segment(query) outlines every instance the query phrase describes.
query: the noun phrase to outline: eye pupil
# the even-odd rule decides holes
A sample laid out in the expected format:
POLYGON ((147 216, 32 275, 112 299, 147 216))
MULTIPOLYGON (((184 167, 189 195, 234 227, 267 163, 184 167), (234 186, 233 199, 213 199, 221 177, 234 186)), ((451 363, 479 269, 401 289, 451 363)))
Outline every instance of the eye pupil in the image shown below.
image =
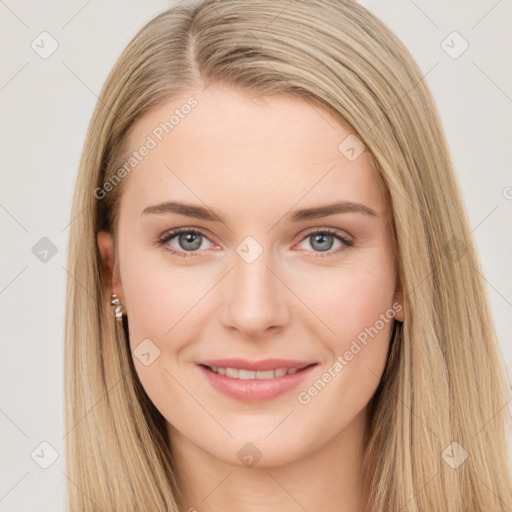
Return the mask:
POLYGON ((312 246, 320 251, 326 251, 332 248, 333 242, 333 238, 331 235, 327 234, 314 234, 313 237, 312 246), (322 245, 321 241, 327 239, 325 238, 330 239, 327 244, 327 246, 324 242, 322 245), (319 246, 315 247, 315 246, 319 242, 319 246))
POLYGON ((183 233, 179 235, 178 239, 181 247, 185 250, 194 250, 198 249, 201 245, 201 234, 188 232, 187 233, 183 233), (193 244, 188 246, 185 244, 193 244))

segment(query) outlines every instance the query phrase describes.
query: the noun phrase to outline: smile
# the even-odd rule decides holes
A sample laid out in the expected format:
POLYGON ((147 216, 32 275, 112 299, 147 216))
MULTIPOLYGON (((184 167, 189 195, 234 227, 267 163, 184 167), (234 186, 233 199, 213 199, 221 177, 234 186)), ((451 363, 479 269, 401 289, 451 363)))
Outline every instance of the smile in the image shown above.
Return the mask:
POLYGON ((203 363, 196 366, 205 377, 207 383, 215 390, 231 398, 247 403, 264 402, 275 398, 296 387, 319 365, 315 362, 304 366, 285 368, 280 366, 263 370, 258 370, 243 368, 235 368, 231 366, 223 366, 207 365, 203 363))

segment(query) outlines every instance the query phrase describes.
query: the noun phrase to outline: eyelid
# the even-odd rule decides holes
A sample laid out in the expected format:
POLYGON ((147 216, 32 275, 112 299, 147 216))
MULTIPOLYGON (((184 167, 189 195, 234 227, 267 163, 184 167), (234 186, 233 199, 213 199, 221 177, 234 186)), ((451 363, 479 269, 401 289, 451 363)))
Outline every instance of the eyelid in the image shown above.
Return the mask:
POLYGON ((353 241, 353 238, 347 233, 345 231, 338 228, 324 226, 326 227, 319 227, 321 228, 315 227, 309 228, 302 232, 299 236, 301 237, 300 240, 301 241, 311 234, 314 233, 327 233, 332 234, 342 239, 346 239, 346 241, 353 241))
POLYGON ((206 231, 201 228, 189 227, 185 226, 185 227, 176 228, 168 230, 158 237, 158 241, 163 241, 167 239, 173 238, 178 235, 184 232, 187 233, 191 232, 200 234, 209 240, 210 240, 210 235, 206 231))

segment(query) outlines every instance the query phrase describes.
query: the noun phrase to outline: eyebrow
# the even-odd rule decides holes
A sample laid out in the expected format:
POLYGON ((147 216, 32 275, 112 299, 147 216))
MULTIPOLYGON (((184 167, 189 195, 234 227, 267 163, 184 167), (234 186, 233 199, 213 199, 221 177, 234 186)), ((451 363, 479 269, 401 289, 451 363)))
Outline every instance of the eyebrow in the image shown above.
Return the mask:
MULTIPOLYGON (((284 217, 286 221, 293 222, 298 222, 311 219, 315 219, 342 213, 359 213, 375 217, 379 216, 374 210, 363 204, 347 201, 343 201, 335 203, 311 208, 295 210, 284 217)), ((173 213, 214 222, 224 222, 221 216, 212 209, 176 201, 171 201, 146 207, 140 215, 173 213)))

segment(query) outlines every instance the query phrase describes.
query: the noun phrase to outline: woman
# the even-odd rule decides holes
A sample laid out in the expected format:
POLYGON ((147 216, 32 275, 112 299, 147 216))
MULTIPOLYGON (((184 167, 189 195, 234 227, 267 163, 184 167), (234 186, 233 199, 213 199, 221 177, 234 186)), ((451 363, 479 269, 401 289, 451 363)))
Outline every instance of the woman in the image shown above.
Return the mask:
POLYGON ((70 239, 65 361, 69 510, 270 511, 498 511, 512 508, 510 467, 507 455, 507 404, 509 386, 481 278, 481 271, 438 113, 418 66, 396 36, 371 13, 353 1, 222 0, 174 7, 154 18, 131 41, 107 79, 89 127, 74 196, 70 239))

